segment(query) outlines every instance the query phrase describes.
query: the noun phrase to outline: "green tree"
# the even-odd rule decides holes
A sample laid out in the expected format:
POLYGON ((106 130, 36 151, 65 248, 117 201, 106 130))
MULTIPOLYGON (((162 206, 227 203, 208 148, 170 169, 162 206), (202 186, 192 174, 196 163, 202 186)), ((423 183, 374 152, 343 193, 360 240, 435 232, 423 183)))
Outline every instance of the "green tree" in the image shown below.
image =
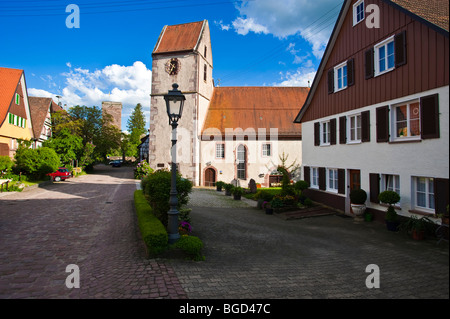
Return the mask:
POLYGON ((29 148, 26 144, 21 144, 17 150, 15 156, 16 170, 25 174, 36 180, 42 178, 47 174, 56 171, 60 165, 60 160, 58 155, 53 149, 46 147, 41 147, 37 149, 33 149, 29 148))
POLYGON ((134 109, 127 123, 127 129, 129 133, 129 140, 131 145, 133 145, 133 156, 137 156, 137 147, 141 142, 140 140, 143 134, 144 136, 147 132, 145 128, 146 122, 142 106, 139 102, 134 109))
POLYGON ((4 171, 11 169, 14 164, 14 163, 9 156, 0 156, 0 174, 4 171))
POLYGON ((67 164, 71 164, 72 160, 76 160, 79 159, 80 155, 84 150, 82 137, 78 136, 71 133, 68 127, 63 127, 60 131, 48 140, 43 143, 43 146, 53 148, 59 156, 62 162, 67 164))

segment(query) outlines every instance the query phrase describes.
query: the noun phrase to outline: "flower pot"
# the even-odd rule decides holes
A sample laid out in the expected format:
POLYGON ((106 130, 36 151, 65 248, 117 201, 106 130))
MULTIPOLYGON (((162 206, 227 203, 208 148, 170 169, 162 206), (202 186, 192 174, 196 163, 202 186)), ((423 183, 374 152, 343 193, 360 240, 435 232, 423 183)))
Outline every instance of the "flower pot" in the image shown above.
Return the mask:
POLYGON ((368 213, 364 214, 364 217, 365 221, 369 222, 373 221, 373 214, 371 213, 368 213))
POLYGON ((399 222, 397 221, 391 221, 385 220, 386 224, 387 230, 396 232, 397 231, 398 231, 399 226, 399 222))
POLYGON ((222 192, 222 186, 216 186, 216 190, 220 192, 221 190, 222 192))
POLYGON ((233 195, 234 200, 241 200, 241 196, 239 193, 238 195, 236 194, 233 195))
POLYGON ((352 211, 355 216, 359 217, 363 215, 366 209, 366 206, 363 204, 351 204, 352 211))
POLYGON ((423 240, 425 236, 425 231, 421 230, 415 230, 415 228, 412 232, 412 238, 415 240, 423 240))
POLYGON ((273 208, 266 208, 265 210, 266 214, 272 215, 273 213, 273 208))
POLYGON ((262 209, 263 207, 262 206, 264 202, 264 199, 258 199, 257 203, 257 207, 258 209, 262 209))
POLYGON ((231 190, 225 190, 225 195, 227 196, 231 196, 231 190))

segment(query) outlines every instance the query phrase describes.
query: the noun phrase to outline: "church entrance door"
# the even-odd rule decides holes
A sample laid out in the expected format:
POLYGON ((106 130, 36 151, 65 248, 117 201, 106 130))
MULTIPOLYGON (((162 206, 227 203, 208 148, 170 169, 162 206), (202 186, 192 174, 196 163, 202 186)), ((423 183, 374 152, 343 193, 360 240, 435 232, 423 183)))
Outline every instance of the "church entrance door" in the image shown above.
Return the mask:
POLYGON ((205 171, 205 186, 211 187, 215 186, 216 178, 216 174, 215 170, 211 168, 207 168, 205 171))

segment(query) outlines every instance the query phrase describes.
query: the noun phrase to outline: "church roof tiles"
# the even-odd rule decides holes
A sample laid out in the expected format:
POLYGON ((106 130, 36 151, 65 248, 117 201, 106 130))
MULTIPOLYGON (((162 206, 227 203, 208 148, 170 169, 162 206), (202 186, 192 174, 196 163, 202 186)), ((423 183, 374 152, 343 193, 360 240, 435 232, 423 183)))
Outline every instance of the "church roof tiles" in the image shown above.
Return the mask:
POLYGON ((160 54, 177 52, 188 51, 193 51, 196 47, 200 37, 203 27, 207 20, 203 21, 189 23, 176 25, 165 26, 162 31, 152 54, 160 54))
POLYGON ((256 134, 258 134, 258 129, 266 129, 266 134, 270 135, 270 128, 277 128, 279 137, 297 138, 301 137, 301 127, 293 123, 293 120, 298 111, 298 105, 303 105, 309 91, 308 87, 215 87, 203 128, 203 136, 217 135, 220 130, 220 135, 225 135, 227 130, 232 130, 241 129, 250 133, 253 128, 256 134))

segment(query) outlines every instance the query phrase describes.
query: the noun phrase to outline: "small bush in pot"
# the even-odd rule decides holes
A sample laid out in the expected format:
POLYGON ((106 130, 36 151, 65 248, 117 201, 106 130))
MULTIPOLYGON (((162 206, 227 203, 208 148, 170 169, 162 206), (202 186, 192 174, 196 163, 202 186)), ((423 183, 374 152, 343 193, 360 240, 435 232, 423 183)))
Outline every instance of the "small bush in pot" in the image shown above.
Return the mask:
POLYGON ((214 184, 216 184, 216 190, 218 191, 222 191, 223 186, 224 188, 225 182, 221 181, 218 181, 214 184))
POLYGON ((243 193, 244 193, 244 189, 241 187, 233 187, 231 191, 235 200, 240 200, 243 193))
POLYGON ((393 205, 399 202, 400 200, 400 195, 394 191, 384 191, 379 194, 378 198, 380 202, 388 204, 389 206, 386 213, 385 218, 387 229, 391 231, 397 231, 399 226, 399 220, 398 215, 393 205))
POLYGON ((400 230, 404 231, 412 236, 416 240, 420 240, 424 239, 426 234, 434 233, 434 229, 435 223, 428 218, 424 216, 420 218, 413 215, 405 221, 400 225, 400 230))
POLYGON ((362 189, 355 189, 351 191, 349 196, 352 204, 360 205, 364 205, 366 200, 367 200, 367 193, 362 189))
POLYGON ((349 195, 351 203, 352 210, 356 217, 360 218, 364 213, 366 208, 365 203, 367 199, 367 192, 362 189, 353 189, 350 193, 349 195))
POLYGON ((234 186, 232 184, 226 183, 227 184, 223 185, 223 187, 225 190, 225 195, 227 196, 231 196, 231 190, 232 190, 234 186))

